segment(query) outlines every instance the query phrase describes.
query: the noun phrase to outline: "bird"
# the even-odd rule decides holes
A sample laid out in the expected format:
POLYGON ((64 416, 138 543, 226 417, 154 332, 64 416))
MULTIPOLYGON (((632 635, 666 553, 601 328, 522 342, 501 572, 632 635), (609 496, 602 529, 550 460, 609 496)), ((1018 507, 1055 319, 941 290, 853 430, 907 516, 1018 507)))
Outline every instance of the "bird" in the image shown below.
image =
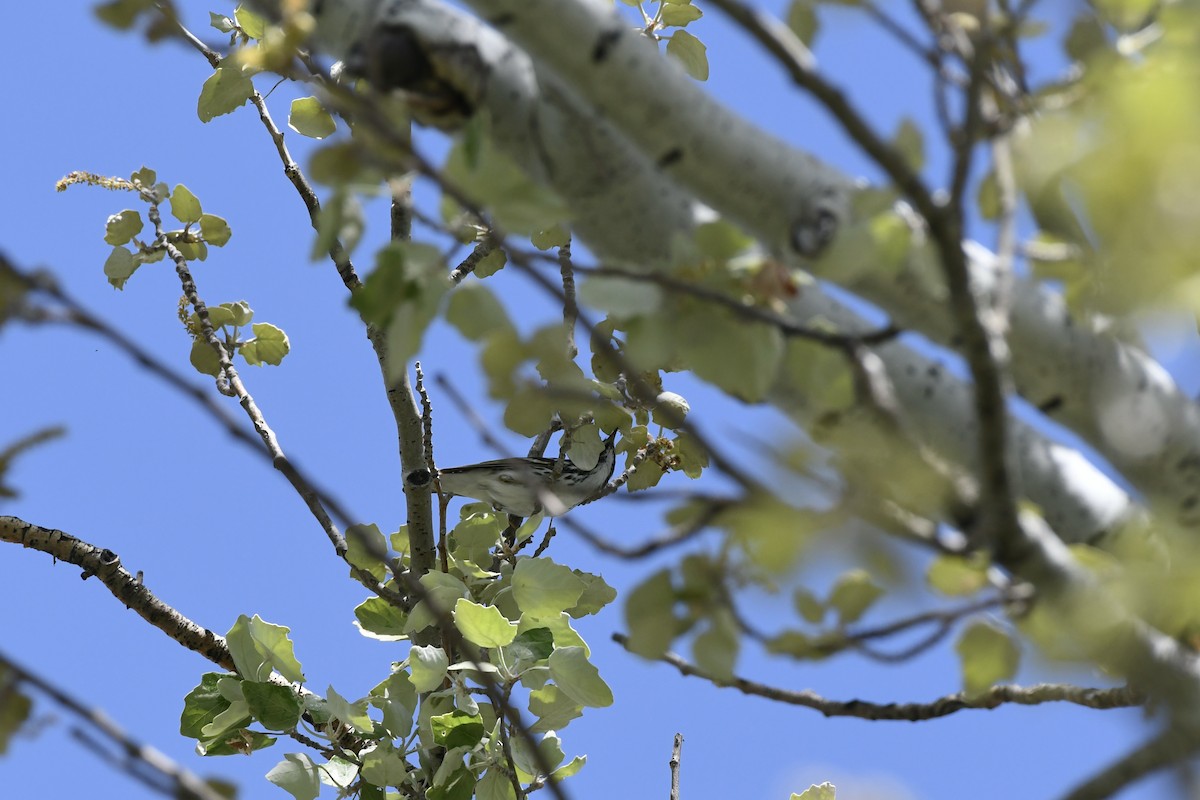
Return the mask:
POLYGON ((489 503, 498 511, 520 517, 528 517, 542 510, 550 517, 560 516, 570 509, 594 497, 606 484, 614 472, 616 459, 615 446, 616 430, 607 437, 596 465, 590 470, 581 469, 569 460, 543 457, 511 458, 493 460, 438 470, 438 480, 442 494, 469 497, 489 503))

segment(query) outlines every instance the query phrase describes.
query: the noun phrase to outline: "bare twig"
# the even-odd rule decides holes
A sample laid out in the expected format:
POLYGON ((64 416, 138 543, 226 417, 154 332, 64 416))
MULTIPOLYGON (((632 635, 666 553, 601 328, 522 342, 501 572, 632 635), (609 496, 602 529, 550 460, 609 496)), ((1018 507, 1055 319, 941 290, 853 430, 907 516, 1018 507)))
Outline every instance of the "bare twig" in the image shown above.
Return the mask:
POLYGON ((777 328, 784 336, 798 338, 843 350, 856 345, 867 346, 883 344, 899 336, 902 331, 892 326, 862 333, 845 333, 802 325, 783 315, 761 306, 751 304, 718 290, 680 279, 662 272, 645 272, 611 265, 591 266, 574 265, 574 270, 585 274, 618 277, 634 281, 650 283, 713 303, 748 321, 761 322, 777 328))
POLYGON ((687 522, 673 527, 637 546, 625 547, 612 543, 571 518, 563 518, 562 524, 572 529, 591 545, 602 552, 627 560, 637 560, 659 551, 685 542, 693 538, 703 531, 721 511, 735 504, 734 500, 718 498, 708 499, 705 508, 698 513, 695 518, 687 522))
POLYGON ((450 272, 449 278, 452 283, 458 284, 468 275, 474 272, 480 261, 496 249, 496 244, 490 237, 477 242, 471 253, 466 256, 461 263, 450 272))
MULTIPOLYGON (((885 721, 920 721, 946 716, 965 709, 993 709, 1003 704, 1036 705, 1048 702, 1068 702, 1094 709, 1139 706, 1145 701, 1141 694, 1127 687, 1108 689, 1089 688, 1063 684, 1039 684, 1028 687, 1008 685, 995 686, 977 696, 969 697, 964 693, 948 695, 928 703, 901 703, 878 704, 860 700, 840 701, 829 700, 809 690, 787 690, 737 677, 725 680, 712 677, 676 654, 669 652, 657 659, 674 667, 683 675, 697 677, 721 687, 735 688, 745 694, 784 703, 813 709, 828 717, 849 717, 885 721)), ((613 640, 627 648, 629 639, 622 634, 613 634, 613 640)))
POLYGON ((439 373, 433 377, 439 388, 445 393, 452 403, 466 418, 468 422, 475 430, 483 442, 501 457, 509 457, 513 454, 494 436, 486 423, 474 409, 462 394, 445 375, 439 373))
POLYGON ((122 566, 118 555, 110 550, 101 548, 58 530, 42 527, 13 516, 0 516, 0 540, 34 549, 81 568, 84 578, 96 576, 122 604, 131 609, 153 626, 186 648, 198 653, 213 663, 232 672, 235 668, 224 638, 192 621, 156 597, 136 575, 132 574, 122 566))
MULTIPOLYGON (((408 376, 406 371, 396 384, 387 386, 387 396, 397 428, 411 548, 411 567, 421 573, 433 567, 434 559, 432 504, 423 465, 425 459, 421 446, 420 419, 408 376)), ((276 148, 286 175, 305 204, 312 227, 319 232, 321 206, 314 190, 286 147, 283 134, 273 120, 261 94, 254 92, 251 99, 276 148)), ((405 176, 392 181, 391 233, 393 240, 407 240, 411 234, 413 212, 410 177, 405 176)), ((335 237, 330 242, 329 255, 347 289, 352 293, 358 291, 362 284, 341 240, 335 237)), ((385 379, 388 374, 388 351, 384 332, 367 323, 366 330, 385 379)), ((190 32, 172 15, 168 15, 183 37, 216 68, 221 58, 190 32)), ((313 68, 313 79, 330 88, 325 75, 313 68)), ((394 137, 396 146, 406 149, 410 143, 403 137, 394 137)))
MULTIPOLYGON (((138 741, 101 710, 88 706, 52 683, 18 664, 10 657, 0 651, 0 663, 18 682, 30 685, 90 725, 120 751, 120 755, 112 753, 108 747, 88 737, 86 741, 101 755, 132 776, 162 795, 185 800, 223 800, 224 796, 213 789, 201 778, 180 765, 158 750, 138 741)), ((86 735, 81 729, 77 732, 81 737, 86 735)))
POLYGON ((670 800, 680 800, 680 774, 681 750, 683 741, 683 737, 681 733, 676 733, 674 737, 672 753, 669 763, 671 777, 670 780, 670 800))
MULTIPOLYGON (((65 313, 59 317, 45 310, 32 320, 75 325, 98 335, 115 346, 141 367, 197 404, 235 440, 269 461, 275 456, 269 449, 264 449, 261 440, 250 433, 220 404, 207 393, 178 371, 168 366, 123 333, 92 313, 70 295, 48 274, 30 274, 19 268, 0 253, 0 270, 25 284, 29 289, 42 292, 64 307, 65 313)), ((330 512, 345 525, 353 524, 353 520, 343 505, 327 489, 319 488, 311 477, 305 476, 304 480, 310 485, 330 512)))
MULTIPOLYGON (((1006 369, 1007 349, 1000 331, 995 330, 981 315, 970 286, 968 264, 962 245, 962 208, 939 203, 916 171, 912 170, 900 152, 877 133, 840 90, 819 75, 808 58, 801 57, 781 34, 776 20, 738 0, 710 0, 752 36, 776 59, 796 84, 808 92, 832 114, 849 137, 889 176, 926 222, 936 244, 964 354, 974 382, 974 402, 977 419, 980 472, 980 531, 984 540, 1003 548, 1012 542, 1000 541, 1002 532, 1019 530, 1015 492, 1007 445, 1008 429, 1007 404, 1008 382, 1006 369)), ((967 110, 968 118, 978 113, 977 107, 967 110)))
POLYGON ((564 333, 566 338, 566 352, 568 359, 573 360, 578 354, 578 348, 575 339, 575 329, 578 317, 578 307, 576 299, 576 291, 572 259, 571 244, 569 241, 558 248, 558 258, 562 280, 564 333))
POLYGON ((1062 800, 1099 800, 1113 796, 1137 781, 1158 770, 1172 766, 1196 754, 1200 747, 1200 741, 1192 734, 1169 727, 1161 734, 1142 745, 1075 787, 1064 796, 1062 800))

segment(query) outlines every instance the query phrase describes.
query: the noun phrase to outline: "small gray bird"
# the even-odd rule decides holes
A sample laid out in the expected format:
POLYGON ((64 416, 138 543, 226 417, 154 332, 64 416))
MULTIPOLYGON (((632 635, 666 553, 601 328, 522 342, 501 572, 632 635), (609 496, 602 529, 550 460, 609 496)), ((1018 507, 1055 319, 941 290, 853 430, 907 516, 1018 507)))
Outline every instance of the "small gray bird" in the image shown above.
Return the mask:
POLYGON ((615 431, 608 436, 596 465, 591 470, 583 470, 566 459, 559 465, 558 459, 541 457, 500 459, 438 470, 438 477, 443 493, 473 498, 489 503, 499 511, 521 517, 528 517, 542 510, 549 516, 560 516, 570 509, 590 499, 604 487, 615 471, 615 431))

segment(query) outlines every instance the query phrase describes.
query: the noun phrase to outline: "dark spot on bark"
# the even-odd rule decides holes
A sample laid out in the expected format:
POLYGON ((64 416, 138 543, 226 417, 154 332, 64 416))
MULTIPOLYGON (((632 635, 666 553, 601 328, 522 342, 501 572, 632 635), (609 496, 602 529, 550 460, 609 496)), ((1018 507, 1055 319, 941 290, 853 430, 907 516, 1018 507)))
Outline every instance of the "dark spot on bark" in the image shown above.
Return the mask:
POLYGON ((658 158, 657 165, 660 168, 665 168, 682 160, 684 156, 683 149, 676 147, 671 149, 658 158))
POLYGON ((1056 395, 1049 398, 1038 405, 1039 410, 1047 414, 1052 413, 1062 407, 1064 400, 1061 395, 1056 395))
POLYGON ((410 88, 431 78, 433 74, 432 66, 420 47, 417 37, 407 27, 391 25, 374 28, 370 35, 353 46, 345 61, 346 67, 349 72, 367 79, 375 87, 384 90, 396 88, 410 88))
POLYGON ((432 477, 430 471, 424 468, 415 470, 407 475, 405 480, 409 485, 419 487, 427 485, 430 483, 432 477))
POLYGON ((801 219, 792 226, 791 243, 794 250, 801 255, 807 257, 814 257, 820 254, 832 240, 837 232, 838 222, 836 215, 828 209, 821 209, 808 218, 801 219))
POLYGON ((608 56, 612 47, 620 38, 622 31, 621 29, 612 29, 602 33, 597 39, 592 54, 592 60, 598 63, 604 61, 608 56))

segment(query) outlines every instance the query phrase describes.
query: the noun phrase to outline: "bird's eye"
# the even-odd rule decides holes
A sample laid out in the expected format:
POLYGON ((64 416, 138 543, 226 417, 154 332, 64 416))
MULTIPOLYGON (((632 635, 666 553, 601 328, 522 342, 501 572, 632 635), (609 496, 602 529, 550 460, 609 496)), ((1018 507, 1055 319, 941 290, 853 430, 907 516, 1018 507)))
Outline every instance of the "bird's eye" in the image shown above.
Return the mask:
POLYGON ((501 473, 497 475, 497 480, 502 483, 509 484, 515 484, 519 482, 513 475, 506 473, 501 473))

